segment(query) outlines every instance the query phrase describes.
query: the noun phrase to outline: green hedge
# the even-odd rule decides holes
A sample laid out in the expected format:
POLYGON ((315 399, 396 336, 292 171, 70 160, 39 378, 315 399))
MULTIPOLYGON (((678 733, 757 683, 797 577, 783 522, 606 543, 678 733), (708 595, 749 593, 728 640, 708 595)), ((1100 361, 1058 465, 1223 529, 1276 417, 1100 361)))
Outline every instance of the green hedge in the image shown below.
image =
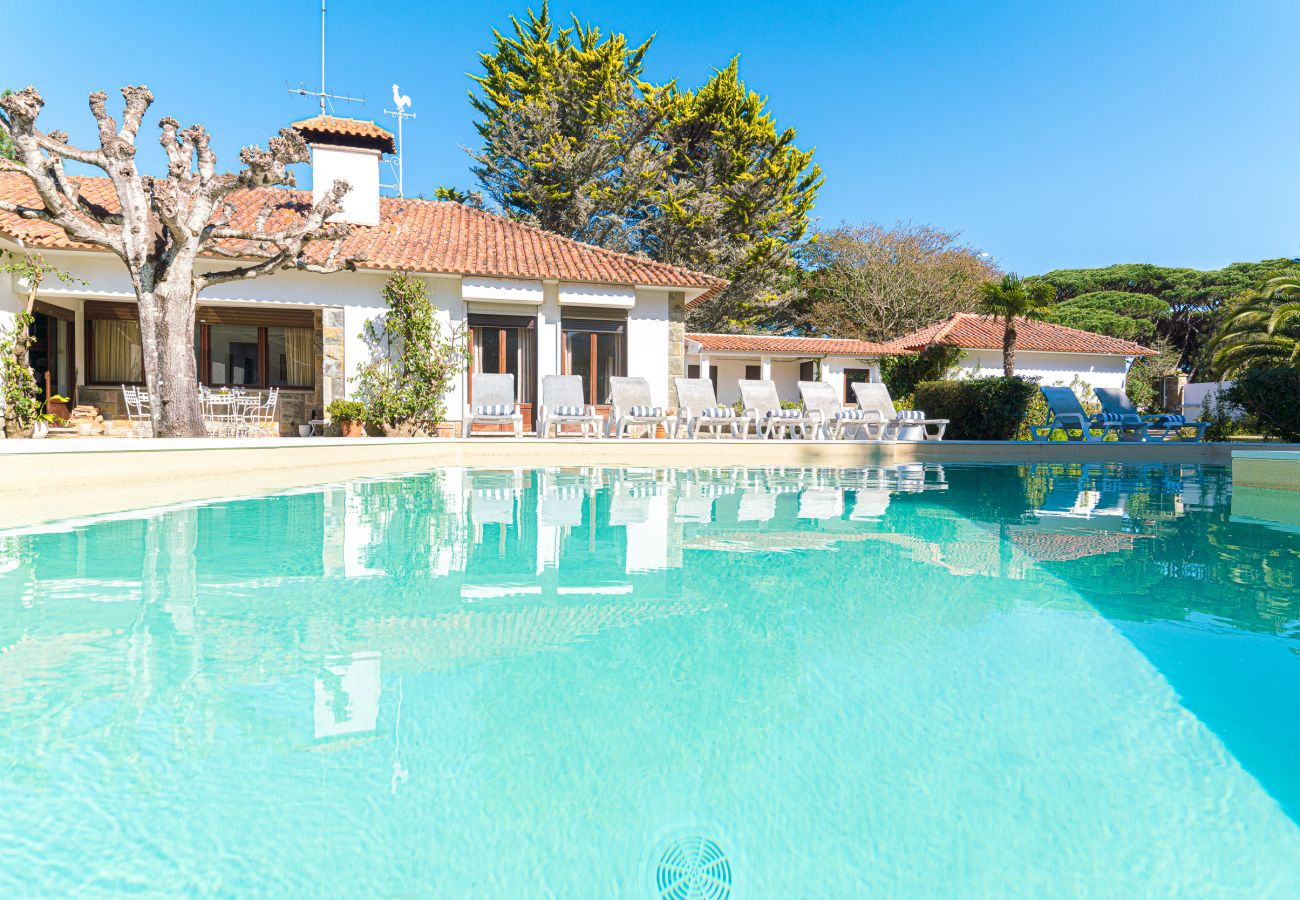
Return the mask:
POLYGON ((1019 377, 989 377, 972 379, 921 382, 916 386, 913 397, 914 407, 925 412, 929 418, 945 418, 951 420, 944 437, 956 440, 1013 440, 1021 436, 1022 425, 1031 414, 1035 398, 1041 396, 1036 382, 1019 377))
POLYGON ((1257 423, 1263 436, 1288 441, 1300 441, 1300 367, 1255 367, 1245 370, 1222 395, 1223 400, 1240 408, 1257 423))

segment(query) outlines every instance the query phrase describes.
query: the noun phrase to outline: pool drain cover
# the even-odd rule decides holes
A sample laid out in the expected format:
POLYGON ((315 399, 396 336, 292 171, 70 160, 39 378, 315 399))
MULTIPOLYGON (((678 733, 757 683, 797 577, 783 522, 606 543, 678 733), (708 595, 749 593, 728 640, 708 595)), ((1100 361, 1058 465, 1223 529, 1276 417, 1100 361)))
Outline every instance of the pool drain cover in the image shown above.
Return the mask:
POLYGON ((729 859, 718 843, 703 835, 675 835, 661 843, 653 874, 654 897, 658 900, 728 900, 732 893, 732 871, 729 859))

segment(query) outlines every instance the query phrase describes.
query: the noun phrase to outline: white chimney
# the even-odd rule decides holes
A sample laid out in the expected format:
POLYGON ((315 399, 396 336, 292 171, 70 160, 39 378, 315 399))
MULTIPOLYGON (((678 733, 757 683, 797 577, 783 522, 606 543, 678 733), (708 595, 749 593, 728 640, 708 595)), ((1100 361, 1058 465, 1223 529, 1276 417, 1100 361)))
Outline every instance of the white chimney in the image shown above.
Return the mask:
POLYGON ((380 223, 380 161, 383 154, 395 152, 393 135, 372 122, 328 116, 319 116, 293 124, 312 149, 312 200, 317 201, 339 180, 347 181, 351 188, 342 201, 342 211, 329 219, 350 224, 374 226, 380 223))

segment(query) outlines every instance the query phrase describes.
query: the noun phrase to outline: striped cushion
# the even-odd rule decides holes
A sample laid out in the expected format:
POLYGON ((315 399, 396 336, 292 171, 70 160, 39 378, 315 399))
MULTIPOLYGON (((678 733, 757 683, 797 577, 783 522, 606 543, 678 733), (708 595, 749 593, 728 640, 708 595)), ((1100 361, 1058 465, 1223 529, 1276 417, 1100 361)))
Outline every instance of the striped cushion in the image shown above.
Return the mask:
POLYGON ((1184 416, 1177 414, 1163 414, 1151 417, 1150 421, 1161 426, 1169 426, 1182 425, 1186 424, 1186 420, 1184 416))
POLYGON ((578 417, 586 415, 586 408, 582 406, 556 406, 553 411, 553 415, 564 417, 578 417))
POLYGON ((927 414, 921 410, 902 410, 897 412, 897 418, 900 420, 924 420, 927 414))
POLYGON ((662 417, 664 414, 662 407, 652 406, 634 405, 629 409, 628 414, 634 417, 662 417))
POLYGON ((734 411, 731 407, 721 406, 716 407, 700 409, 699 416, 709 418, 729 418, 735 415, 734 411))
POLYGON ((771 410, 765 416, 770 419, 798 419, 803 417, 803 411, 796 409, 781 409, 777 410, 771 410))
POLYGON ((1125 421, 1126 415, 1119 413, 1103 412, 1094 417, 1094 421, 1109 423, 1121 423, 1125 421))
POLYGON ((844 409, 835 414, 832 418, 838 420, 861 420, 866 418, 866 411, 859 409, 844 409))
POLYGON ((474 407, 474 415, 478 416, 495 417, 502 417, 511 416, 515 413, 513 405, 499 404, 491 404, 489 405, 482 405, 474 407))

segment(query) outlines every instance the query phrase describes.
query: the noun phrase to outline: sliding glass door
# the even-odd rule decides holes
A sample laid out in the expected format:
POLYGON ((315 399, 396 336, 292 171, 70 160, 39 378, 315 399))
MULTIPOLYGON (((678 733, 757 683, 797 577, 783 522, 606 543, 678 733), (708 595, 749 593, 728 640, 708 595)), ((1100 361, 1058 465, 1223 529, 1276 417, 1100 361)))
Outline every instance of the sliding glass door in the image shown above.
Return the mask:
MULTIPOLYGON (((534 400, 536 388, 535 337, 535 319, 531 317, 502 316, 471 314, 469 318, 474 373, 499 374, 512 374, 515 379, 516 398, 520 405, 526 430, 532 430, 534 400)), ((474 403, 471 378, 470 403, 474 403)))
POLYGON ((610 403, 610 378, 626 374, 625 322, 619 321, 567 319, 563 323, 564 347, 564 373, 581 376, 583 383, 584 398, 586 403, 604 407, 610 403))

